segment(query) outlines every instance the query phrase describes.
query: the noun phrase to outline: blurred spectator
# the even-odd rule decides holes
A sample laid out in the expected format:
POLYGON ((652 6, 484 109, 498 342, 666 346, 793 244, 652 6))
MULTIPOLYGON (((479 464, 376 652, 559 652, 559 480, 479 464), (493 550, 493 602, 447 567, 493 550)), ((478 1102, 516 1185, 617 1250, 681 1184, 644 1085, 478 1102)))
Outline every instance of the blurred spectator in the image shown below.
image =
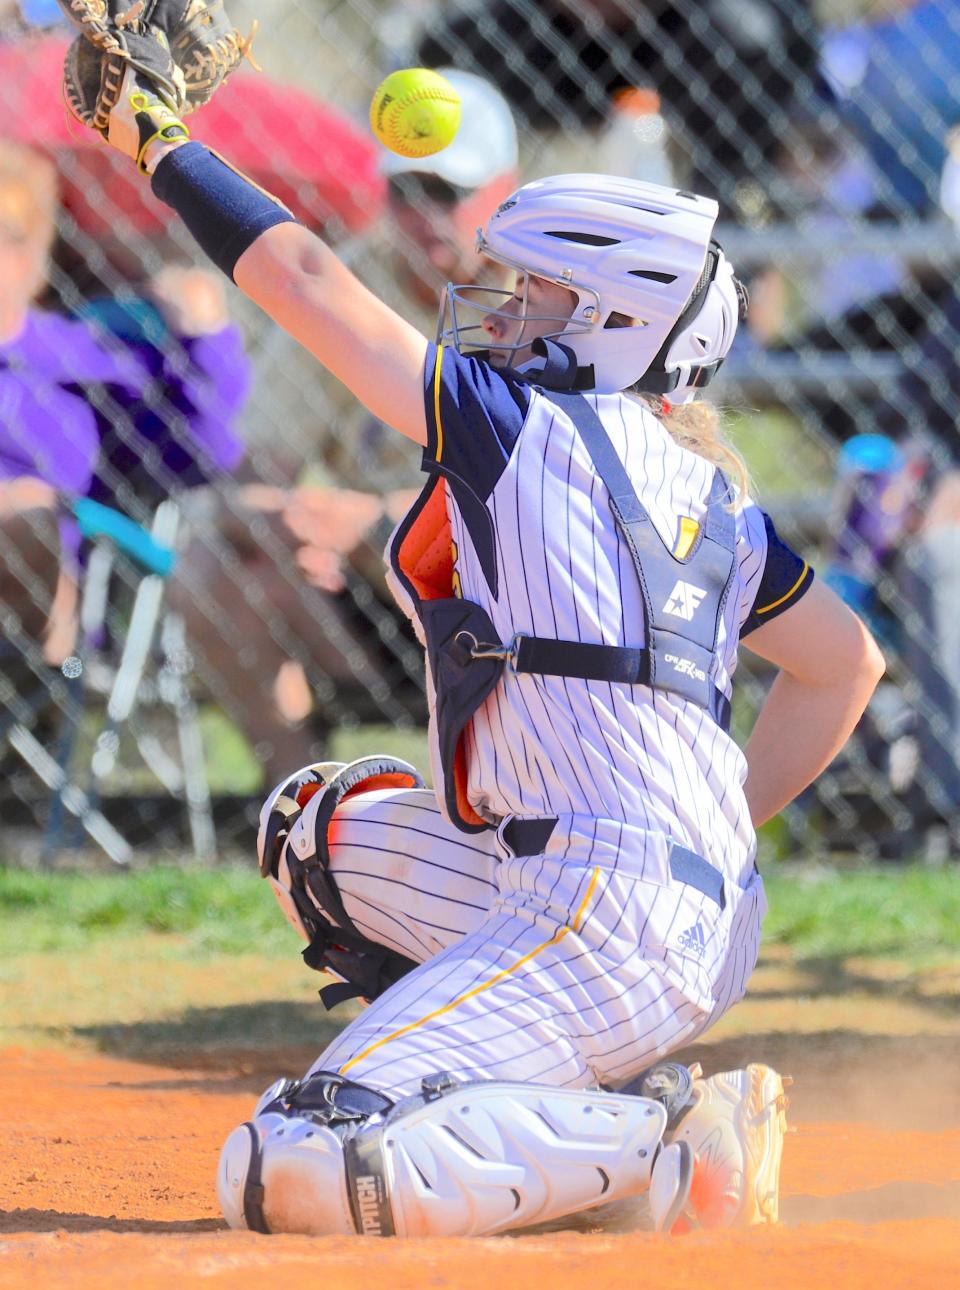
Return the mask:
MULTIPOLYGON (((929 309, 911 335, 916 349, 908 355, 893 395, 878 404, 876 422, 884 435, 861 436, 887 445, 888 475, 901 492, 896 502, 884 488, 859 488, 847 511, 848 545, 860 568, 866 613, 884 629, 898 662, 907 727, 915 749, 904 788, 909 798, 912 828, 947 826, 952 849, 960 850, 960 569, 960 295, 954 293, 941 310, 929 309)), ((953 159, 948 151, 940 191, 949 215, 953 159)), ((898 838, 901 852, 912 854, 912 837, 898 838)), ((857 446, 854 438, 845 451, 857 446)))
POLYGON ((461 123, 453 143, 428 158, 408 158, 384 151, 382 168, 388 182, 388 219, 392 244, 391 267, 406 298, 406 313, 411 316, 411 305, 425 322, 435 323, 440 290, 450 281, 479 281, 489 277, 492 263, 477 264, 476 231, 494 208, 507 198, 518 184, 518 144, 516 126, 506 100, 487 79, 445 65, 439 69, 457 91, 461 101, 461 123))
POLYGON ((894 573, 897 600, 893 609, 904 621, 901 652, 905 699, 916 715, 917 773, 913 796, 914 819, 918 826, 948 824, 954 853, 960 855, 960 473, 954 471, 939 481, 920 516, 914 534, 903 543, 894 573))
POLYGON ((841 114, 851 125, 873 163, 876 205, 890 216, 928 215, 937 208, 939 183, 946 159, 948 130, 960 121, 960 25, 956 5, 949 0, 869 0, 864 20, 825 34, 822 63, 839 102, 841 114))
POLYGON ((880 585, 903 543, 916 524, 919 479, 908 456, 889 437, 871 432, 854 436, 844 446, 838 457, 829 528, 831 536, 829 558, 823 577, 840 596, 865 619, 882 646, 897 649, 901 644, 898 626, 880 593, 880 585))
POLYGON ((795 349, 844 350, 858 345, 873 349, 892 346, 896 324, 911 327, 919 318, 917 307, 907 298, 908 267, 900 256, 867 252, 846 245, 852 224, 870 218, 875 206, 875 178, 866 158, 855 150, 854 141, 833 116, 822 120, 804 119, 789 147, 785 144, 777 158, 777 177, 765 216, 802 224, 804 236, 828 247, 843 247, 845 252, 813 264, 806 261, 791 274, 776 265, 752 285, 751 333, 763 343, 795 349), (768 293, 786 280, 787 285, 765 309, 768 293))
MULTIPOLYGON (((749 362, 749 340, 774 353, 805 357, 824 354, 849 355, 853 374, 857 351, 896 353, 901 356, 924 321, 931 306, 919 289, 906 260, 894 250, 882 254, 858 247, 850 232, 870 211, 874 190, 870 171, 833 120, 829 134, 822 123, 806 121, 796 147, 783 150, 769 212, 784 222, 801 224, 803 245, 829 248, 834 254, 801 253, 793 264, 788 256, 759 271, 750 283, 751 307, 748 336, 743 337, 738 357, 749 362)), ((879 429, 883 402, 872 393, 866 401, 855 387, 842 381, 804 387, 801 404, 804 414, 838 445, 858 433, 879 429)))
POLYGON ((928 481, 923 474, 929 463, 913 443, 898 445, 884 435, 864 434, 851 438, 840 453, 832 516, 830 560, 823 577, 870 625, 888 656, 888 676, 859 729, 860 759, 847 753, 835 769, 844 780, 843 762, 851 763, 846 778, 862 792, 866 765, 879 774, 881 812, 867 824, 876 802, 862 803, 863 821, 883 857, 908 859, 940 848, 923 839, 941 831, 960 848, 960 497, 960 471, 928 481), (895 798, 907 823, 896 826, 888 806, 895 798))
MULTIPOLYGON (((940 476, 960 469, 960 293, 954 280, 952 292, 941 308, 929 308, 910 334, 915 347, 907 356, 894 396, 879 408, 877 418, 878 428, 895 439, 907 442, 930 458, 931 471, 940 476)), ((960 126, 959 122, 946 134, 943 170, 938 187, 941 210, 953 223, 953 236, 960 237, 960 126)), ((957 72, 958 118, 960 122, 960 76, 957 72)), ((952 481, 948 479, 943 482, 948 490, 952 489, 952 481)))
MULTIPOLYGON (((856 219, 891 219, 894 212, 939 218, 930 196, 950 201, 952 154, 944 117, 921 113, 919 98, 890 107, 903 122, 894 131, 905 140, 913 125, 925 129, 927 164, 903 142, 920 178, 926 165, 944 163, 943 177, 910 186, 882 169, 884 158, 844 144, 844 136, 812 132, 804 166, 797 157, 786 157, 782 172, 797 201, 783 203, 794 216, 802 209, 807 237, 813 229, 826 245, 849 246, 850 251, 811 270, 804 281, 789 284, 780 270, 769 270, 753 286, 752 324, 756 339, 802 354, 827 351, 849 356, 853 373, 858 349, 887 352, 900 373, 879 392, 863 396, 848 388, 840 398, 828 385, 805 396, 805 410, 842 445, 829 538, 833 565, 827 576, 848 602, 867 619, 888 653, 889 673, 858 734, 861 757, 881 773, 881 791, 905 806, 910 828, 893 828, 888 813, 868 827, 885 855, 916 855, 924 831, 945 826, 960 846, 960 613, 960 437, 960 301, 953 283, 902 256, 859 253, 851 231, 856 219)), ((921 38, 909 25, 929 15, 927 5, 906 5, 899 14, 856 28, 858 42, 880 32, 877 44, 857 44, 868 65, 858 80, 860 109, 882 120, 887 107, 870 96, 881 93, 870 59, 892 75, 886 60, 906 28, 911 42, 921 38)), ((948 56, 960 58, 960 38, 948 56)))
MULTIPOLYGON (((196 542, 184 564, 206 594, 200 602, 185 585, 176 594, 190 637, 202 649, 204 669, 220 686, 221 699, 256 751, 268 783, 325 754, 332 725, 345 710, 356 721, 424 718, 421 659, 384 583, 383 545, 420 487, 419 449, 374 421, 305 355, 320 406, 340 406, 335 427, 317 417, 315 448, 324 481, 284 490, 255 483, 209 504, 196 523, 226 541, 230 559, 225 561, 215 542, 196 542)), ((482 77, 443 67, 463 100, 463 123, 453 143, 433 156, 412 161, 384 152, 389 207, 379 236, 355 251, 351 266, 396 308, 428 334, 435 334, 440 293, 448 281, 491 283, 491 267, 476 255, 476 227, 517 185, 517 134, 510 109, 498 91, 482 77)))
MULTIPOLYGON (((0 610, 5 616, 3 671, 20 688, 31 671, 12 643, 18 630, 32 643, 54 630, 53 604, 59 582, 56 640, 50 645, 54 655, 69 644, 77 578, 72 568, 59 575, 61 537, 54 519, 57 487, 83 492, 92 478, 97 448, 96 429, 89 411, 71 391, 52 387, 42 362, 67 364, 71 359, 69 342, 63 352, 48 355, 40 337, 44 323, 30 304, 45 285, 47 261, 55 232, 57 185, 54 166, 29 150, 9 145, 0 148, 0 303, 0 610)), ((78 548, 78 536, 67 527, 63 534, 78 548)), ((81 344, 77 360, 82 367, 85 355, 81 344)), ((67 340, 71 332, 51 339, 67 340)))
MULTIPOLYGON (((914 855, 918 830, 946 828, 953 850, 960 850, 960 512, 960 296, 954 291, 940 308, 928 307, 906 329, 914 348, 901 354, 904 364, 891 395, 874 403, 873 423, 882 433, 856 435, 844 446, 839 463, 840 488, 834 526, 834 585, 850 604, 866 617, 891 652, 891 675, 901 686, 894 712, 902 737, 891 742, 888 731, 878 730, 875 744, 886 752, 909 745, 912 754, 891 761, 891 786, 909 805, 910 830, 892 834, 885 845, 890 855, 914 855)), ((945 139, 943 176, 933 187, 951 218, 955 160, 952 149, 956 126, 945 139)), ((861 738, 870 742, 869 719, 861 738)), ((914 17, 927 6, 908 7, 914 17)))
POLYGON ((450 63, 492 77, 524 121, 537 131, 594 129, 606 120, 612 96, 619 90, 641 86, 657 90, 675 136, 688 158, 687 185, 718 197, 728 210, 737 212, 745 183, 764 182, 782 139, 790 133, 796 110, 819 94, 816 33, 809 0, 645 0, 631 5, 621 0, 456 0, 432 19, 417 51, 417 61, 435 67, 450 63))
POLYGON ((144 376, 136 401, 127 402, 120 415, 108 406, 100 424, 100 452, 89 494, 105 504, 123 507, 133 495, 151 510, 167 495, 233 474, 245 454, 237 423, 251 388, 250 366, 238 327, 230 322, 222 278, 204 269, 169 264, 150 276, 136 296, 98 298, 86 303, 78 314, 96 336, 111 348, 135 354, 144 376))
MULTIPOLYGON (((827 244, 846 239, 852 220, 883 221, 939 217, 941 197, 950 198, 949 139, 960 118, 960 21, 956 6, 937 0, 872 0, 863 21, 825 33, 822 56, 824 72, 837 100, 837 119, 828 138, 814 122, 806 128, 806 166, 788 152, 781 167, 792 184, 792 217, 802 214, 809 229, 816 228, 827 244)), ((778 331, 782 349, 846 352, 856 348, 894 353, 905 361, 911 373, 889 396, 862 408, 855 402, 815 396, 810 406, 837 441, 868 429, 897 433, 897 422, 930 418, 955 434, 955 417, 930 394, 948 390, 957 333, 957 295, 954 282, 927 262, 912 263, 895 251, 883 257, 852 250, 826 263, 803 284, 806 308, 785 308, 777 325, 773 310, 767 340, 778 331)))
POLYGON ((237 331, 228 325, 220 285, 205 271, 165 271, 148 288, 149 298, 137 305, 155 319, 154 334, 122 334, 37 308, 34 302, 46 286, 50 251, 55 237, 58 188, 54 164, 26 146, 0 140, 0 430, 0 491, 2 495, 4 606, 35 638, 38 613, 46 607, 49 659, 57 662, 69 651, 79 566, 79 535, 69 519, 59 520, 59 535, 37 520, 35 538, 27 538, 23 513, 44 498, 49 512, 61 501, 93 492, 109 501, 129 502, 134 495, 154 504, 160 494, 234 467, 244 451, 231 423, 245 396, 247 367, 237 331), (149 489, 140 486, 145 471, 155 476, 149 489), (51 618, 50 587, 58 587, 51 618))

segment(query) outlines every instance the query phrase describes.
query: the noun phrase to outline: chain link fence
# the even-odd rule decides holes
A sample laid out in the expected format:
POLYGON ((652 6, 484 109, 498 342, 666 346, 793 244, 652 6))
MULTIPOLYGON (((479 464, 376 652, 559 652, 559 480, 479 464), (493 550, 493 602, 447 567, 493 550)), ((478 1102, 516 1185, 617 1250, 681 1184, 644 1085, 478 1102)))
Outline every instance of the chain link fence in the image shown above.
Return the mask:
MULTIPOLYGON (((244 67, 195 119, 194 131, 292 206, 378 294, 429 332, 443 282, 476 273, 472 231, 518 181, 557 171, 610 170, 706 192, 721 202, 720 242, 751 287, 751 319, 713 388, 780 531, 868 620, 885 647, 890 669, 859 732, 837 763, 766 834, 783 855, 841 851, 880 859, 952 855, 960 792, 957 769, 960 681, 960 487, 954 464, 960 385, 960 9, 948 0, 447 0, 232 1, 229 12, 244 32, 261 19, 255 50, 263 72, 244 67), (422 64, 470 74, 484 83, 454 163, 391 170, 365 127, 371 90, 390 69, 422 64)), ((421 653, 382 582, 381 548, 417 485, 418 457, 375 422, 285 334, 200 264, 188 236, 127 165, 64 116, 57 84, 68 32, 51 0, 0 3, 0 251, 5 300, 0 307, 0 763, 4 843, 53 853, 87 841, 123 862, 137 851, 207 854, 248 841, 261 789, 305 761, 387 746, 423 763, 425 707, 421 653), (140 538, 117 530, 114 511, 142 525, 140 538), (78 497, 112 508, 92 521, 78 497)), ((734 711, 745 733, 771 679, 744 657, 734 711)))

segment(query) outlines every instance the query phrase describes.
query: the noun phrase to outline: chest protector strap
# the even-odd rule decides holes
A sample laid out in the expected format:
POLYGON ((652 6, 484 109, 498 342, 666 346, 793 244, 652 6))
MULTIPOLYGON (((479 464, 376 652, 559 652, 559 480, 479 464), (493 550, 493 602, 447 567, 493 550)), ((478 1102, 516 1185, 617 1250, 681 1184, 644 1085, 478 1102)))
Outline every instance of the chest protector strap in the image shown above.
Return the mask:
POLYGON ((516 671, 645 685, 690 700, 708 712, 724 728, 728 728, 730 705, 725 695, 714 685, 718 631, 735 566, 735 523, 726 505, 731 490, 722 472, 716 470, 703 521, 687 553, 681 558, 665 545, 641 503, 597 413, 581 395, 551 392, 550 398, 568 413, 607 489, 614 517, 631 555, 642 594, 647 644, 644 648, 624 648, 519 636, 515 640, 510 658, 516 671))
POLYGON ((597 413, 580 394, 549 392, 549 398, 568 413, 607 489, 614 518, 630 552, 642 594, 646 645, 640 649, 517 635, 507 644, 502 644, 485 609, 461 597, 427 600, 418 605, 436 696, 436 721, 442 763, 445 769, 445 804, 451 820, 468 833, 490 827, 470 811, 464 795, 465 757, 462 737, 472 716, 496 686, 506 664, 518 673, 562 676, 632 685, 640 684, 687 699, 705 710, 724 729, 729 728, 730 702, 715 683, 719 626, 735 569, 735 521, 727 506, 731 489, 719 468, 715 474, 704 517, 687 552, 678 556, 666 546, 641 503, 597 413))

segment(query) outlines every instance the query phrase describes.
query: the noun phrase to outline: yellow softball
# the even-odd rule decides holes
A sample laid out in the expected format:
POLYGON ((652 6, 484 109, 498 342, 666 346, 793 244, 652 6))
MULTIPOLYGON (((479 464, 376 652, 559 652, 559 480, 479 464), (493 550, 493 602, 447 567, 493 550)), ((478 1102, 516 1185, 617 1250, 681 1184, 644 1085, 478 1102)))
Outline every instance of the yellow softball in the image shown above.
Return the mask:
POLYGON ((460 124, 461 108, 460 99, 454 87, 439 73, 422 67, 394 71, 378 87, 371 102, 370 121, 373 133, 387 148, 402 156, 414 158, 425 157, 440 151, 452 141, 460 124))

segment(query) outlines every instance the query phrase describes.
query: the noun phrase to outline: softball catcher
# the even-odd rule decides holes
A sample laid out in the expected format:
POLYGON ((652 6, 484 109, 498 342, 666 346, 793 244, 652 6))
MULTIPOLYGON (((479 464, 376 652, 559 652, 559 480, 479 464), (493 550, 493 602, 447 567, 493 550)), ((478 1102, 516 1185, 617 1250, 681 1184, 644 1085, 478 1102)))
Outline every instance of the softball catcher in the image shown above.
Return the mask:
MULTIPOLYGON (((756 960, 765 904, 753 829, 801 792, 844 744, 883 669, 866 629, 811 573, 748 494, 742 464, 694 401, 728 354, 746 298, 713 234, 717 203, 686 192, 602 175, 563 175, 524 185, 490 215, 477 248, 516 278, 512 291, 448 288, 434 345, 387 308, 285 209, 199 143, 189 141, 169 78, 131 60, 102 128, 108 141, 133 159, 214 262, 385 421, 424 447, 425 489, 388 546, 392 585, 426 646, 433 791, 409 767, 386 759, 303 768, 265 803, 258 843, 260 864, 316 966, 330 967, 371 1005, 339 1035, 301 1081, 278 1080, 224 1145, 216 1186, 229 1225, 265 1232, 478 1235, 514 1229, 645 1192, 658 1229, 776 1221, 785 1108, 782 1077, 763 1064, 706 1078, 663 1057, 699 1036, 742 995, 756 960), (744 751, 729 736, 730 694, 739 640, 781 669, 744 751)), ((99 93, 92 77, 79 91, 86 114, 99 93)))

